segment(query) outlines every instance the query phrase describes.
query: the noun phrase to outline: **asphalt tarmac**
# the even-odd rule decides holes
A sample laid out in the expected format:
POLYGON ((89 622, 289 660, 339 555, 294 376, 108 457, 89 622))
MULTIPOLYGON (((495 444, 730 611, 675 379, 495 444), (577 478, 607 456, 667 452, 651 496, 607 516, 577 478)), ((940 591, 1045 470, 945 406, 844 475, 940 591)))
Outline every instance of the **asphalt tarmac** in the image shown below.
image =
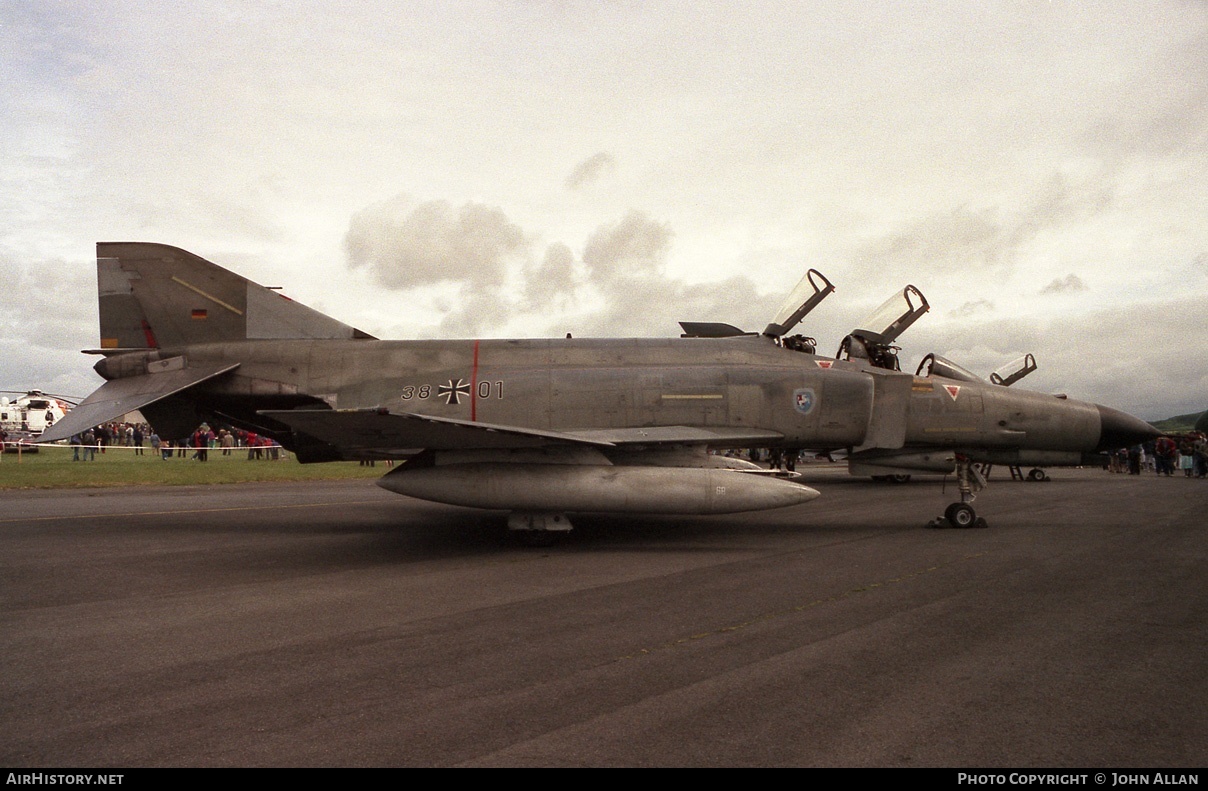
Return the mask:
POLYGON ((0 493, 0 765, 34 767, 243 766, 697 766, 1202 767, 1208 764, 1208 481, 1115 475, 1098 470, 1054 470, 1051 483, 1011 483, 999 469, 976 503, 988 530, 932 530, 922 526, 955 497, 951 483, 875 484, 826 467, 806 473, 823 497, 794 509, 720 517, 578 517, 575 532, 553 549, 525 549, 504 537, 502 514, 428 504, 385 492, 366 481, 0 493))

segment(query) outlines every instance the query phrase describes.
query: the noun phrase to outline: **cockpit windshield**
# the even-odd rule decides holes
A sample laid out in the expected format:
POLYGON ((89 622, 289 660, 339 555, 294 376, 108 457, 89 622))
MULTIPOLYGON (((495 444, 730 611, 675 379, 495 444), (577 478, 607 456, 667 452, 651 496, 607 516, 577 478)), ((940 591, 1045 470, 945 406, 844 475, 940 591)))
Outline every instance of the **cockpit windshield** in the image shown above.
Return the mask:
POLYGON ((860 323, 853 333, 875 343, 886 344, 891 343, 914 322, 929 310, 929 305, 922 292, 912 285, 908 285, 901 292, 895 293, 860 323))

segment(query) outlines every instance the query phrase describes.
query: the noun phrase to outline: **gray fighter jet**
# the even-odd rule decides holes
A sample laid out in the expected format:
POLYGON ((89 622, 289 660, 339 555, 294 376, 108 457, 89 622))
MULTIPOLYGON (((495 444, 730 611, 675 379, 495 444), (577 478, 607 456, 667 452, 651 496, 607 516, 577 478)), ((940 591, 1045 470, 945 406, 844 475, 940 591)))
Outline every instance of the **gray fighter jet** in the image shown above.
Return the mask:
POLYGON ((929 307, 920 291, 909 285, 845 339, 836 358, 819 356, 812 339, 787 335, 834 287, 811 269, 764 332, 748 332, 720 323, 684 323, 680 338, 384 341, 324 315, 183 250, 150 242, 97 244, 101 339, 96 370, 107 382, 41 436, 53 442, 138 408, 164 437, 186 436, 202 421, 231 424, 276 440, 304 463, 343 460, 404 459, 378 482, 387 490, 442 503, 509 511, 509 528, 540 538, 570 529, 569 512, 712 514, 778 508, 817 498, 817 490, 713 451, 754 447, 846 450, 853 470, 956 472, 962 499, 946 509, 947 522, 960 527, 981 523, 970 504, 980 483, 973 463, 1075 464, 1092 454, 1158 436, 1150 424, 1108 407, 992 384, 947 365, 924 376, 899 372, 894 340, 929 307))

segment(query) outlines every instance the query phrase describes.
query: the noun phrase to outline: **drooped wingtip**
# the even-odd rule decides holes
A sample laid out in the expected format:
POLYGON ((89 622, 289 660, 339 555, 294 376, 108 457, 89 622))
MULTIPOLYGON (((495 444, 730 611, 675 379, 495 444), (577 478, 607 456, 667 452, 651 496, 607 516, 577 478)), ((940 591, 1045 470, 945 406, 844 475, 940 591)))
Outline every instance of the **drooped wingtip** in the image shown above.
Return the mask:
POLYGON ((1138 444, 1160 436, 1162 432, 1147 422, 1119 410, 1096 404, 1101 419, 1101 433, 1097 450, 1102 451, 1113 450, 1138 444))

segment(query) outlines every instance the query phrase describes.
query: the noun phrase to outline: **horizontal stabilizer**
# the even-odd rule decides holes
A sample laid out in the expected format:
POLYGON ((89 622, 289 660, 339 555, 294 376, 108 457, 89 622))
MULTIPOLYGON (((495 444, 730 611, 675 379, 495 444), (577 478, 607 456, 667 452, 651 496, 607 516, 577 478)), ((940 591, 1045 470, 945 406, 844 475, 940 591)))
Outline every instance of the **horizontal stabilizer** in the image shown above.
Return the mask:
POLYGON ((218 363, 117 379, 109 381, 74 408, 60 421, 45 431, 39 438, 38 442, 51 442, 65 439, 103 423, 111 421, 208 380, 229 372, 239 367, 239 363, 218 363))
POLYGON ((353 410, 267 410, 260 413, 334 447, 345 457, 354 458, 364 455, 402 455, 423 449, 440 450, 502 449, 534 448, 560 444, 611 446, 610 442, 579 437, 566 433, 497 425, 407 413, 397 414, 374 409, 353 410))

